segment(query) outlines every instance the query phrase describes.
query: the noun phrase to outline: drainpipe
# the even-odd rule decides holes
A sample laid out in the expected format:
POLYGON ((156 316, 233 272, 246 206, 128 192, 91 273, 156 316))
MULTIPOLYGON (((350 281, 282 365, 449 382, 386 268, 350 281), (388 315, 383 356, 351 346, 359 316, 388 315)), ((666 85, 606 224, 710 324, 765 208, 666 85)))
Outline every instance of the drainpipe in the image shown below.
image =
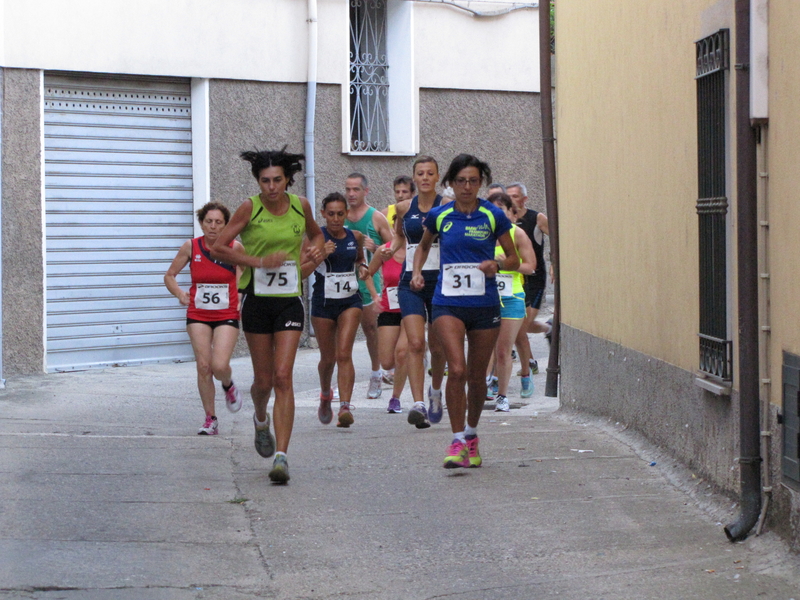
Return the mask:
MULTIPOLYGON (((314 160, 315 144, 314 135, 316 102, 318 37, 317 0, 308 0, 307 9, 308 16, 307 21, 309 25, 308 34, 307 92, 306 113, 304 142, 305 166, 305 184, 306 196, 309 201, 315 218, 317 214, 315 186, 315 164, 314 160)), ((313 327, 309 318, 309 336, 316 336, 313 327)), ((312 290, 309 284, 307 287, 308 301, 310 307, 312 290)))
POLYGON ((738 460, 740 469, 740 512, 735 522, 725 526, 724 531, 731 542, 743 540, 758 520, 761 506, 760 474, 761 468, 760 443, 758 295, 758 236, 756 132, 750 121, 750 0, 735 0, 736 57, 735 61, 736 91, 735 97, 736 115, 737 229, 739 356, 739 414, 740 456, 738 460))
POLYGON ((553 118, 552 85, 550 38, 550 1, 539 2, 539 47, 540 69, 540 90, 545 190, 552 267, 554 272, 554 310, 551 337, 551 342, 545 390, 545 397, 558 397, 560 337, 560 282, 557 193, 556 180, 555 145, 553 118))

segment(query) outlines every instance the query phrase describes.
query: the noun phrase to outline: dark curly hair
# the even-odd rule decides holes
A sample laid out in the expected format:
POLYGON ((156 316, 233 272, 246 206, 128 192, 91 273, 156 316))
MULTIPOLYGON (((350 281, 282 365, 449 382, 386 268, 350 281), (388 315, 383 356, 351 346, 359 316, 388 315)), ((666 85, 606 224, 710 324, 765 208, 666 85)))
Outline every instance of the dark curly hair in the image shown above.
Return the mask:
POLYGON ((488 164, 480 160, 475 156, 467 154, 461 154, 454 158, 449 167, 442 180, 442 186, 452 185, 458 174, 462 170, 469 167, 474 167, 478 169, 482 182, 487 185, 492 183, 491 170, 488 164))
POLYGON ((412 178, 406 175, 402 175, 395 178, 393 182, 393 188, 399 185, 405 185, 409 186, 409 188, 412 194, 416 192, 416 186, 412 178))
POLYGON ((496 205, 501 204, 507 209, 512 209, 514 205, 510 197, 505 192, 497 191, 490 194, 488 198, 489 202, 496 205))
POLYGON ((347 209, 347 202, 345 197, 341 193, 337 192, 333 192, 329 194, 322 200, 321 205, 323 211, 329 203, 336 202, 342 202, 347 209))
POLYGON ((294 182, 294 175, 302 170, 302 166, 299 161, 305 160, 304 154, 295 154, 286 152, 287 144, 280 150, 244 151, 240 153, 240 157, 251 164, 251 172, 257 181, 260 173, 263 169, 275 166, 282 168, 287 179, 287 187, 291 186, 294 182))
POLYGON ((202 224, 208 212, 212 210, 219 210, 223 214, 225 225, 230 221, 230 211, 226 206, 220 203, 211 201, 207 203, 195 212, 196 213, 199 223, 202 224))

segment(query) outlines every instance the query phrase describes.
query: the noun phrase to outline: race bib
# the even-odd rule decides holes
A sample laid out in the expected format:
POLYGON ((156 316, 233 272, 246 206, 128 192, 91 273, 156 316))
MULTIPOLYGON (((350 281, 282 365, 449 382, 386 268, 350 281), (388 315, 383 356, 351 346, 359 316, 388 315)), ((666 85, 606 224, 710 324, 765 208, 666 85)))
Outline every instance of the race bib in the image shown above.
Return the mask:
POLYGON ((223 310, 229 308, 229 284, 210 284, 198 283, 196 286, 196 291, 194 299, 195 308, 206 310, 223 310))
POLYGON ((254 269, 254 290, 257 295, 277 295, 298 293, 298 281, 297 270, 295 261, 284 261, 281 266, 274 268, 258 268, 254 269))
MULTIPOLYGON (((435 241, 431 246, 427 257, 422 269, 424 271, 439 270, 440 254, 439 243, 435 241)), ((414 257, 418 244, 406 244, 406 271, 413 271, 413 265, 414 257)))
POLYGON ((347 298, 359 291, 358 283, 355 273, 351 272, 345 273, 326 273, 325 280, 324 295, 326 299, 342 299, 347 298))
POLYGON ((388 303, 390 310, 396 310, 400 308, 398 296, 398 286, 386 288, 388 303))
POLYGON ((498 292, 501 297, 508 297, 513 296, 513 275, 509 274, 497 273, 495 277, 496 277, 496 281, 497 287, 498 292))
POLYGON ((480 263, 451 263, 442 266, 442 294, 446 296, 479 296, 485 294, 485 275, 478 267, 480 263))

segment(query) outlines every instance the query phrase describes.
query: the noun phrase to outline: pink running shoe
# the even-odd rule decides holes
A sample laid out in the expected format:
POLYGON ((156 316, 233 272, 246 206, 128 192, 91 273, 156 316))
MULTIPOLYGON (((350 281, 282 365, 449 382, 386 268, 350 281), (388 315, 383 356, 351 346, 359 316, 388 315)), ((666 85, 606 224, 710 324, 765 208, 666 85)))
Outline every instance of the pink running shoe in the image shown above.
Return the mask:
POLYGON ((445 458, 443 464, 444 468, 466 468, 470 467, 469 452, 467 445, 463 442, 457 439, 455 439, 448 448, 448 453, 445 458))
POLYGON ((209 415, 207 415, 203 426, 198 430, 198 435, 218 435, 218 422, 216 418, 209 415))
POLYGON ((466 444, 468 450, 469 462, 469 468, 476 468, 480 467, 482 463, 482 459, 479 453, 479 439, 477 435, 473 436, 467 437, 466 444))
POLYGON ((229 411, 233 413, 238 412, 242 406, 242 400, 240 392, 234 383, 232 381, 229 389, 225 390, 226 406, 229 411))

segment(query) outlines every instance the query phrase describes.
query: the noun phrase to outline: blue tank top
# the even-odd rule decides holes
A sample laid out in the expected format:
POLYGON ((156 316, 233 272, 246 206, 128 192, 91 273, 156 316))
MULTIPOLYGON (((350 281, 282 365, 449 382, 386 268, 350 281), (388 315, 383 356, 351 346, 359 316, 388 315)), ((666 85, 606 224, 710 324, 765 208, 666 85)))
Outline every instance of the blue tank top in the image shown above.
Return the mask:
MULTIPOLYGON (((414 196, 407 211, 402 220, 402 226, 407 245, 411 244, 416 245, 421 241, 424 231, 423 223, 426 216, 430 213, 419 210, 418 196, 414 196)), ((412 274, 411 269, 412 265, 405 262, 403 264, 403 272, 401 278, 401 285, 410 283, 412 274)), ((423 269, 422 274, 426 282, 435 282, 438 277, 438 268, 429 270, 423 269)), ((442 197, 437 194, 431 210, 441 205, 442 197)))
POLYGON ((478 209, 468 215, 455 210, 455 203, 448 203, 431 210, 423 223, 426 228, 439 235, 441 266, 432 304, 447 306, 478 307, 496 306, 500 304, 495 277, 486 277, 476 269, 476 265, 486 260, 494 260, 496 240, 513 226, 502 210, 483 199, 479 199, 478 209), (464 295, 471 294, 481 289, 481 295, 464 295), (482 280, 483 286, 472 285, 482 280))
POLYGON ((352 295, 358 293, 358 282, 355 272, 355 262, 357 258, 357 242, 354 234, 349 228, 344 228, 346 238, 340 239, 331 237, 326 227, 321 227, 325 242, 332 240, 336 245, 335 251, 326 258, 314 271, 314 280, 312 302, 319 305, 344 304, 350 302, 352 295), (338 277, 327 277, 330 273, 342 274, 338 277))

